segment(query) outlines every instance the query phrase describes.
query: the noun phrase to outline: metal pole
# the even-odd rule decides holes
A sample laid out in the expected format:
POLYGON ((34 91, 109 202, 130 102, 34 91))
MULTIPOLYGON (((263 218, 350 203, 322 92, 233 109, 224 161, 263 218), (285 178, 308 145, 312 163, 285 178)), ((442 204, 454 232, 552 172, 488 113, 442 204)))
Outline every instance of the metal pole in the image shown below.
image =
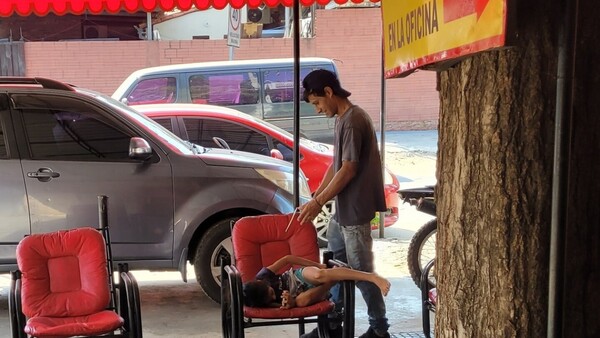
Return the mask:
POLYGON ((289 7, 285 7, 285 23, 284 27, 285 27, 284 33, 284 37, 290 37, 290 16, 291 16, 289 7))
MULTIPOLYGON (((385 57, 383 39, 383 34, 380 42, 382 43, 381 50, 381 88, 380 121, 380 153, 382 165, 382 174, 384 178, 387 173, 385 167, 385 127, 386 113, 385 115, 386 107, 385 102, 386 96, 385 67, 385 57)), ((379 221, 379 238, 384 238, 385 226, 385 217, 386 213, 380 213, 379 221)))
POLYGON ((555 123, 554 169, 552 186, 550 256, 549 269, 549 284, 547 334, 547 338, 558 338, 563 337, 563 324, 565 316, 563 305, 564 297, 564 261, 565 233, 568 225, 566 213, 568 190, 570 149, 571 145, 571 120, 573 112, 573 101, 574 79, 577 31, 578 0, 565 2, 564 16, 559 31, 558 50, 557 85, 555 123))
POLYGON ((147 40, 153 40, 153 32, 152 19, 151 12, 147 12, 147 25, 146 36, 147 40))
POLYGON ((299 114, 300 106, 300 9, 299 0, 294 0, 293 16, 294 60, 294 126, 293 130, 294 142, 293 157, 294 205, 296 209, 300 204, 299 197, 299 159, 300 125, 300 112, 299 114))

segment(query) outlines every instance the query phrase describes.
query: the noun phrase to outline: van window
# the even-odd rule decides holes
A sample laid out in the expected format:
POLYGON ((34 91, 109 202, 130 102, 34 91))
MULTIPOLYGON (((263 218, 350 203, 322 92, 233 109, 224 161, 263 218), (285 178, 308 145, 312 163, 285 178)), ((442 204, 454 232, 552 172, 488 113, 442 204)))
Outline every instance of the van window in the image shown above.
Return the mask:
POLYGON ((204 103, 222 106, 230 106, 256 104, 259 102, 259 91, 258 76, 256 72, 239 72, 235 73, 204 73, 200 75, 192 75, 189 79, 189 86, 191 101, 194 103, 204 103))
POLYGON ((158 77, 160 78, 141 79, 127 97, 127 103, 130 105, 146 104, 169 103, 175 102, 177 95, 176 77, 158 77))
MULTIPOLYGON (((264 70, 262 73, 264 81, 263 87, 264 115, 264 119, 290 118, 293 117, 294 74, 293 68, 278 68, 274 69, 264 70)), ((301 117, 318 116, 314 108, 306 102, 300 101, 300 113, 301 117)), ((300 71, 301 82, 304 77, 313 70, 318 69, 326 69, 334 72, 333 66, 320 66, 310 67, 302 67, 300 71)))
POLYGON ((270 150, 266 136, 254 130, 250 129, 238 124, 220 120, 193 118, 184 118, 184 122, 185 128, 188 134, 188 140, 193 143, 198 144, 204 147, 210 147, 214 148, 217 144, 213 141, 213 137, 218 137, 224 140, 229 145, 230 149, 255 153, 270 156, 270 150))

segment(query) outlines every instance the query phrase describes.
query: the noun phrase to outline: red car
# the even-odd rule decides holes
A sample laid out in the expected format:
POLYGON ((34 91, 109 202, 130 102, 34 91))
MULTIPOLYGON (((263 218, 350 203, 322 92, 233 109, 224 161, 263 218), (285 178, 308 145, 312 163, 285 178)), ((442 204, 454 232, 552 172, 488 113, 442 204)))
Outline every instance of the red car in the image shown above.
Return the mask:
MULTIPOLYGON (((211 105, 197 104, 156 104, 154 105, 137 105, 131 107, 151 118, 181 138, 204 147, 221 147, 262 154, 293 162, 293 134, 269 123, 233 109, 211 105)), ((315 191, 321 182, 327 169, 333 160, 332 146, 300 138, 300 161, 299 166, 307 178, 311 192, 315 191)), ((385 217, 385 227, 390 226, 398 220, 398 211, 399 197, 397 193, 400 186, 396 176, 388 170, 384 178, 386 202, 388 210, 385 217)), ((319 240, 323 246, 326 242, 325 234, 333 211, 333 203, 329 202, 323 207, 323 211, 315 221, 319 236, 319 240)), ((374 221, 373 229, 377 229, 378 223, 374 221)))

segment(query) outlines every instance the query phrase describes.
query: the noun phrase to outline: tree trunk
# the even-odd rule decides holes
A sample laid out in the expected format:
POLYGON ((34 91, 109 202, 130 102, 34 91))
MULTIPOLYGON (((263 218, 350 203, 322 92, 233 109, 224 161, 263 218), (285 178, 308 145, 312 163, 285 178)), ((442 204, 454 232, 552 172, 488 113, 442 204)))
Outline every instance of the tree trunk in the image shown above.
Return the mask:
POLYGON ((557 1, 517 1, 516 7, 508 7, 509 15, 517 15, 517 38, 509 49, 486 52, 467 59, 455 67, 439 74, 441 98, 437 171, 438 185, 436 198, 438 202, 438 260, 436 266, 439 295, 435 331, 435 337, 495 338, 499 337, 540 338, 546 335, 547 316, 553 157, 557 62, 557 1))

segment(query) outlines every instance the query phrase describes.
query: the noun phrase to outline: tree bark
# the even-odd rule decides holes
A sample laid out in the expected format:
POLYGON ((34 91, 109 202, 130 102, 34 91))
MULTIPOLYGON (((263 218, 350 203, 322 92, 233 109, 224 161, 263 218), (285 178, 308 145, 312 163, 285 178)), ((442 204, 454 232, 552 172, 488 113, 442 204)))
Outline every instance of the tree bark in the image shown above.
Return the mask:
POLYGON ((524 337, 538 338, 546 336, 548 292, 549 240, 550 236, 557 55, 557 1, 518 1, 515 7, 508 8, 509 15, 517 15, 517 36, 511 48, 485 52, 467 59, 453 68, 438 74, 441 97, 436 198, 438 205, 438 260, 436 264, 439 295, 435 329, 436 337, 469 337, 473 338, 524 337))

